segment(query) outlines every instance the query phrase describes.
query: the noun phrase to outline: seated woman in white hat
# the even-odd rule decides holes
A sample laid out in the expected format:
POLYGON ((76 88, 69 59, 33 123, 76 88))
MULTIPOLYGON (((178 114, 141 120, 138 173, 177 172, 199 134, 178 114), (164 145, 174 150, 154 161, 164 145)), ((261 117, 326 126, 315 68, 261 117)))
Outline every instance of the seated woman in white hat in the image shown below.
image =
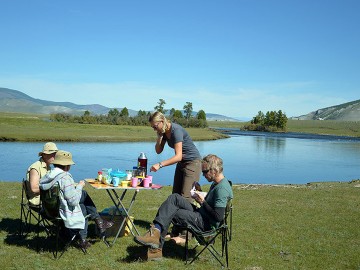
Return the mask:
POLYGON ((39 205, 40 201, 40 197, 39 182, 42 177, 51 169, 51 163, 54 159, 56 153, 58 149, 55 143, 51 142, 47 142, 43 147, 43 151, 39 152, 40 159, 28 167, 26 174, 26 192, 29 199, 29 203, 35 206, 39 205))

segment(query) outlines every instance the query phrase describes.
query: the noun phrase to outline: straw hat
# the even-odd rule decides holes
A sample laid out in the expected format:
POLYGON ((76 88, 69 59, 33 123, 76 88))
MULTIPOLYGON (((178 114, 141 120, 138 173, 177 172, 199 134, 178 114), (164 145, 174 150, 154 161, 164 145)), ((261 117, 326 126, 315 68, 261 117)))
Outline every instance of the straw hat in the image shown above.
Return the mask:
POLYGON ((51 142, 47 142, 43 147, 43 149, 40 153, 39 151, 39 156, 41 156, 43 154, 50 154, 54 153, 58 151, 58 149, 55 143, 51 142))
POLYGON ((55 159, 50 163, 55 164, 62 165, 64 166, 69 165, 73 165, 75 164, 73 160, 72 159, 72 154, 69 152, 61 150, 60 150, 56 152, 55 159))

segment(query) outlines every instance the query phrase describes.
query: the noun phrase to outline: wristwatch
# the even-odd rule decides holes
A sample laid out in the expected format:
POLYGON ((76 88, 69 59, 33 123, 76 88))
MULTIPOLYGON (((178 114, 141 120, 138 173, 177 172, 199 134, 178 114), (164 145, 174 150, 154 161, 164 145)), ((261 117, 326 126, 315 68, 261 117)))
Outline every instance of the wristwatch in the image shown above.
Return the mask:
POLYGON ((163 166, 161 162, 159 162, 159 167, 162 168, 163 168, 163 166))

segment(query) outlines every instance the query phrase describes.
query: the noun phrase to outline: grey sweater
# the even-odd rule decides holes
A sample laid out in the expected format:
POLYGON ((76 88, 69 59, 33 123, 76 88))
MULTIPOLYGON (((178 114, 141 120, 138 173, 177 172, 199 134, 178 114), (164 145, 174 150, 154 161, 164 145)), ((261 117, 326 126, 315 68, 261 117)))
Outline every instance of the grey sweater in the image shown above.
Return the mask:
POLYGON ((71 174, 62 170, 59 168, 54 168, 41 178, 40 183, 40 189, 46 190, 50 189, 57 181, 59 183, 60 191, 60 215, 63 220, 65 224, 65 227, 73 229, 84 229, 85 223, 85 219, 82 212, 81 208, 79 204, 81 198, 82 190, 82 186, 75 183, 71 174))

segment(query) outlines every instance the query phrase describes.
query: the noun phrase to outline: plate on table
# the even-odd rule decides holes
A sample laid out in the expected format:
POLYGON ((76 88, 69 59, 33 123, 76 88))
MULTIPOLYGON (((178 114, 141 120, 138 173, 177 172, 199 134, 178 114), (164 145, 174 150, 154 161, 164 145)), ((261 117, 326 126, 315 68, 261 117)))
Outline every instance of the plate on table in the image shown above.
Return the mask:
POLYGON ((96 180, 95 179, 86 179, 84 180, 90 184, 92 184, 96 183, 96 180))

